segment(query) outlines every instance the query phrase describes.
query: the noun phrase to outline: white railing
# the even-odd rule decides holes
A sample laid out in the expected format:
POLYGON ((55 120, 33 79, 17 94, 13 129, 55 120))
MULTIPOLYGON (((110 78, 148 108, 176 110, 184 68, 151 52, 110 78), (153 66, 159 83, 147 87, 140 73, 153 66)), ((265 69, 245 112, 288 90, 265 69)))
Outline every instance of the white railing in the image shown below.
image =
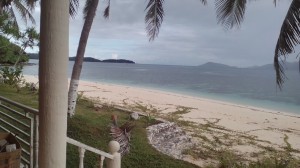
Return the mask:
POLYGON ((32 168, 37 166, 34 165, 38 165, 38 136, 39 138, 38 131, 38 110, 28 107, 0 96, 0 113, 1 119, 0 129, 5 131, 14 133, 22 146, 22 154, 21 158, 22 164, 26 166, 32 168))
POLYGON ((83 168, 84 155, 86 150, 90 151, 100 156, 100 160, 99 165, 100 168, 103 168, 103 163, 105 158, 107 158, 109 159, 107 163, 109 165, 106 167, 111 168, 120 168, 121 166, 120 161, 121 163, 120 153, 118 153, 118 152, 120 148, 119 143, 115 141, 111 141, 109 144, 109 149, 110 153, 107 153, 89 146, 70 138, 67 138, 67 142, 78 147, 79 153, 79 159, 80 157, 79 164, 79 168, 83 168))
MULTIPOLYGON (((18 139, 22 146, 22 154, 21 158, 22 164, 26 167, 34 168, 38 168, 38 158, 39 134, 38 130, 39 124, 38 110, 13 101, 6 98, 0 96, 0 122, 1 120, 0 129, 1 129, 7 132, 10 132, 16 135, 18 139)), ((99 156, 99 167, 103 168, 103 164, 106 157, 107 168, 121 168, 121 156, 118 152, 120 148, 119 143, 115 141, 111 141, 109 144, 109 153, 107 153, 72 139, 67 137, 67 143, 77 146, 79 150, 79 168, 84 168, 84 155, 86 150, 90 151, 94 153, 99 156)))

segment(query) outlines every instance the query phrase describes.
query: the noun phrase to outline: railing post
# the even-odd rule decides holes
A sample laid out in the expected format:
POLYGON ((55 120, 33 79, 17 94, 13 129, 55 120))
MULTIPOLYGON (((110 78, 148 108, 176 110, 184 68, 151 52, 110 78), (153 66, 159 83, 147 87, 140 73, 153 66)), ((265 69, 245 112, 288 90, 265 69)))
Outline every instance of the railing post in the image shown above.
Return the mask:
POLYGON ((34 157, 35 155, 35 163, 34 167, 37 168, 38 168, 38 160, 39 144, 39 116, 35 114, 34 116, 35 122, 35 143, 34 141, 35 146, 35 150, 34 153, 35 151, 34 157))
POLYGON ((30 117, 30 164, 30 168, 34 168, 34 119, 31 117, 30 116, 29 113, 25 112, 26 117, 30 117))
POLYGON ((103 164, 105 157, 104 156, 100 156, 100 159, 99 168, 103 168, 103 164))
POLYGON ((118 151, 120 150, 120 146, 118 142, 116 141, 110 141, 108 146, 109 148, 109 152, 112 156, 113 154, 113 159, 107 159, 107 167, 110 168, 121 168, 121 155, 118 151))
POLYGON ((84 161, 85 149, 81 147, 79 147, 79 157, 80 159, 79 168, 84 168, 84 161))

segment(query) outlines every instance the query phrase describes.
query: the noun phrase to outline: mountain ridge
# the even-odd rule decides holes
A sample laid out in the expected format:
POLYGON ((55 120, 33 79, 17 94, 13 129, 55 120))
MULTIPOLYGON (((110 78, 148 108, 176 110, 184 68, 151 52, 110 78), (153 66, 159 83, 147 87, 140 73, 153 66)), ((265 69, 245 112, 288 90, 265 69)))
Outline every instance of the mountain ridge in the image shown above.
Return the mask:
MULTIPOLYGON (((230 69, 252 69, 263 70, 272 69, 273 71, 274 67, 273 64, 269 64, 258 66, 244 67, 240 67, 232 66, 224 64, 212 62, 208 62, 201 65, 198 65, 199 68, 208 69, 212 69, 216 70, 221 69, 219 70, 230 69)), ((283 64, 283 67, 288 70, 299 70, 300 63, 298 62, 285 62, 287 63, 283 64)))

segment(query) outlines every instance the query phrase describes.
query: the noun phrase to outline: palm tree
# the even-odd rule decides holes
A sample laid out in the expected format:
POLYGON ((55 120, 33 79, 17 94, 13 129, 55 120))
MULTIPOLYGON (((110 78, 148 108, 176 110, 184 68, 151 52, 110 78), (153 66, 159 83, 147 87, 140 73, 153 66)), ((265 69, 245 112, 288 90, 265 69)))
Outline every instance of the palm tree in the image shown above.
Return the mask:
MULTIPOLYGON (((77 92, 79 81, 81 71, 82 67, 85 50, 89 34, 93 21, 99 0, 87 0, 84 10, 84 16, 85 20, 83 28, 81 33, 79 45, 77 51, 75 62, 73 68, 70 84, 68 96, 68 112, 69 116, 73 116, 75 114, 75 110, 77 97, 77 92)), ((164 11, 163 6, 164 0, 149 0, 145 9, 146 13, 145 19, 146 27, 147 34, 149 38, 149 41, 153 41, 158 35, 163 19, 164 15, 164 11)), ((108 0, 108 4, 104 11, 103 17, 107 18, 109 17, 110 7, 110 0, 108 0)), ((199 0, 204 4, 206 4, 206 0, 199 0)), ((78 1, 76 0, 70 0, 73 1, 78 1)))
MULTIPOLYGON (((164 0, 149 0, 147 5, 145 9, 146 13, 145 20, 147 34, 149 38, 149 41, 153 41, 158 35, 159 34, 159 30, 163 21, 164 14, 164 10, 163 6, 164 0)), ((205 6, 207 3, 207 1, 205 0, 200 0, 205 6)))
MULTIPOLYGON (((96 12, 99 1, 100 0, 87 0, 85 5, 84 12, 84 17, 85 19, 83 28, 81 34, 78 49, 77 47, 77 52, 75 62, 73 66, 72 74, 69 88, 68 97, 68 112, 69 116, 73 116, 75 112, 75 109, 77 97, 77 92, 79 80, 83 62, 85 50, 86 48, 87 42, 91 28, 96 12)), ((108 18, 108 13, 110 12, 108 11, 107 16, 108 18)), ((108 9, 109 11, 109 6, 108 5, 108 9)))
MULTIPOLYGON (((294 47, 300 44, 300 0, 292 0, 291 4, 281 27, 280 33, 277 42, 274 53, 274 68, 276 72, 276 80, 277 86, 281 89, 286 78, 283 65, 288 54, 294 53, 295 51, 294 47)), ((239 27, 244 18, 247 0, 216 0, 215 2, 218 21, 220 23, 226 28, 231 28, 235 26, 239 27)), ((275 0, 273 2, 276 6, 277 0, 275 0)), ((300 67, 300 60, 299 62, 299 69, 300 67)))
MULTIPOLYGON (((16 12, 19 14, 26 24, 29 19, 31 22, 31 23, 35 24, 35 21, 31 13, 33 10, 38 0, 0 0, 0 15, 6 18, 10 22, 12 22, 17 29, 18 27, 18 25, 16 16, 16 12)), ((70 16, 73 17, 76 15, 78 7, 79 7, 79 0, 70 0, 69 11, 70 16)))
POLYGON ((8 15, 10 20, 13 21, 16 26, 18 26, 16 16, 16 14, 14 13, 18 12, 25 23, 27 23, 28 18, 34 25, 35 23, 35 21, 31 13, 35 6, 35 2, 36 4, 37 0, 1 0, 0 3, 0 15, 2 15, 5 13, 8 15))
MULTIPOLYGON (((281 90, 286 77, 284 71, 283 64, 287 55, 294 52, 294 47, 300 43, 300 0, 293 0, 283 22, 276 46, 274 57, 274 66, 276 73, 276 81, 277 85, 281 90)), ((99 0, 87 0, 85 8, 85 23, 82 32, 73 69, 69 92, 69 104, 68 113, 73 116, 76 104, 78 83, 81 71, 85 49, 86 44, 97 6, 99 0)), ((236 26, 239 27, 243 21, 247 2, 247 0, 215 0, 218 23, 222 24, 226 29, 230 29, 236 26)), ((152 41, 158 36, 161 25, 163 21, 164 13, 163 5, 165 0, 149 0, 145 9, 146 13, 145 20, 147 34, 149 38, 149 41, 152 41)), ((104 17, 109 18, 110 0, 108 0, 108 5, 104 12, 104 17)), ((205 0, 199 0, 205 5, 208 2, 205 0)), ((273 0, 275 6, 278 0, 273 0)), ((70 0, 74 2, 79 0, 70 0)), ((299 68, 300 66, 300 60, 299 62, 299 68)))

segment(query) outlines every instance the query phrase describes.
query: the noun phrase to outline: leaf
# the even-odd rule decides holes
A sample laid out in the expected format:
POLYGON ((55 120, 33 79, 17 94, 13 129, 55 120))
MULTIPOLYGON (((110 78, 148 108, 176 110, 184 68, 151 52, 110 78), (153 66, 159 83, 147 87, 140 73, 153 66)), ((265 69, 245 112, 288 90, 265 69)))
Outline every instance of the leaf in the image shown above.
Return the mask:
POLYGON ((13 1, 14 3, 15 8, 16 6, 17 11, 18 11, 25 22, 26 23, 27 23, 27 19, 29 19, 34 25, 35 23, 34 17, 31 15, 31 11, 30 8, 34 8, 31 6, 31 7, 29 6, 29 8, 24 7, 29 5, 26 5, 25 5, 20 2, 21 1, 15 0, 17 1, 13 1))
POLYGON ((218 23, 221 23, 225 28, 226 29, 230 29, 234 27, 235 26, 239 27, 244 18, 245 11, 246 5, 247 0, 216 0, 215 4, 216 8, 217 16, 218 23))
POLYGON ((69 3, 69 14, 72 18, 76 18, 74 17, 78 14, 77 13, 79 6, 79 0, 70 0, 69 3))
POLYGON ((278 39, 275 50, 274 61, 274 66, 276 73, 276 82, 279 88, 282 89, 282 86, 286 78, 284 71, 283 63, 285 62, 286 55, 287 55, 294 52, 294 47, 299 44, 300 44, 300 26, 299 28, 300 20, 300 1, 298 0, 293 0, 289 8, 285 18, 282 25, 278 39), (283 59, 281 58, 283 55, 283 59))
POLYGON ((86 19, 88 12, 91 7, 93 0, 86 0, 86 1, 83 13, 84 17, 84 21, 86 19))
POLYGON ((200 0, 203 4, 204 5, 208 4, 207 3, 207 1, 205 0, 200 0))
POLYGON ((103 13, 104 18, 108 19, 109 18, 110 10, 110 0, 108 0, 108 4, 104 11, 104 15, 103 13))
POLYGON ((163 19, 164 15, 164 11, 163 6, 164 0, 149 0, 149 1, 145 9, 146 13, 145 19, 147 35, 148 35, 150 41, 154 40, 158 35, 159 34, 159 30, 161 26, 163 19))

